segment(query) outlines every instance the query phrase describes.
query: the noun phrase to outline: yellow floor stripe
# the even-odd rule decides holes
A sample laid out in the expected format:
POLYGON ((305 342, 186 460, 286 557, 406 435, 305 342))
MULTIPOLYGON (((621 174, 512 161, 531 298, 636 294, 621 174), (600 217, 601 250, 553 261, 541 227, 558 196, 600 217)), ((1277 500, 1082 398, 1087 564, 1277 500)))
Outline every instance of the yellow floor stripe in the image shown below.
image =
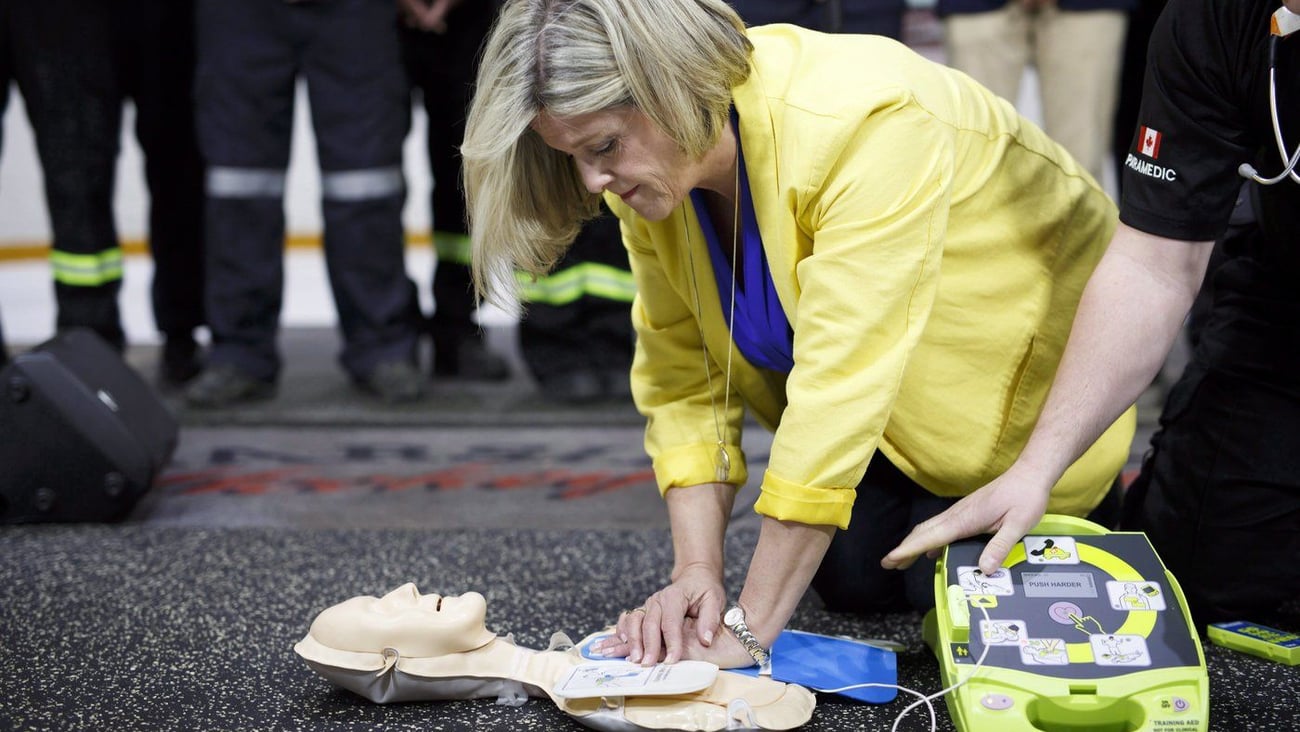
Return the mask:
MULTIPOLYGON (((43 260, 48 258, 50 245, 45 243, 15 242, 0 244, 0 263, 30 260, 43 260)), ((323 243, 320 234, 295 234, 286 237, 285 249, 320 249, 323 243)), ((147 241, 141 239, 124 240, 121 244, 125 256, 141 255, 148 255, 147 241)), ((429 246, 433 242, 430 232, 414 232, 406 235, 407 246, 429 246)))

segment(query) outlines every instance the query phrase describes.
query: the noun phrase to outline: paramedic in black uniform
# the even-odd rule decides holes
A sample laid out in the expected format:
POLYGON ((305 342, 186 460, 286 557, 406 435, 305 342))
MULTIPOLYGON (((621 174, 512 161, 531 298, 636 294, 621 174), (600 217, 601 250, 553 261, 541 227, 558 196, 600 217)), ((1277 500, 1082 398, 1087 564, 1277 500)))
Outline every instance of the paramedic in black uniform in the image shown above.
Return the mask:
POLYGON ((1000 564, 1017 541, 1042 517, 1050 489, 1067 465, 1139 395, 1159 369, 1203 280, 1212 245, 1220 238, 1224 259, 1209 279, 1213 303, 1189 367, 1169 395, 1140 474, 1126 497, 1124 528, 1146 530, 1160 556, 1183 586, 1197 623, 1266 618, 1300 586, 1300 171, 1286 172, 1300 138, 1300 0, 1170 0, 1152 34, 1139 126, 1124 164, 1120 226, 1084 294, 1066 353, 1036 429, 1017 462, 1002 476, 916 529, 881 562, 887 567, 902 567, 951 541, 985 532, 996 534, 979 561, 986 573, 1000 564), (1276 95, 1276 115, 1270 109, 1270 88, 1276 95))

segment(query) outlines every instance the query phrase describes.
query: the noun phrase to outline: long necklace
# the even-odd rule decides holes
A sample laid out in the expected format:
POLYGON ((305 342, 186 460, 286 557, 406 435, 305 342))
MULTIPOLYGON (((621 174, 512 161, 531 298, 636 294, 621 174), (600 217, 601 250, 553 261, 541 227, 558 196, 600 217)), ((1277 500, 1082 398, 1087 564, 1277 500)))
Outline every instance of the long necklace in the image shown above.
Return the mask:
MULTIPOLYGON (((734 344, 733 333, 735 306, 737 257, 739 232, 741 227, 739 182, 740 178, 739 149, 737 155, 733 200, 730 300, 727 323, 728 345, 725 373, 725 384, 724 405, 721 416, 717 408, 715 393, 712 384, 710 358, 703 328, 699 289, 692 247, 687 236, 687 252, 703 357, 717 441, 717 455, 716 482, 724 482, 730 475, 730 458, 727 452, 722 426, 724 415, 729 414, 729 402, 734 344)), ((683 210, 683 223, 685 227, 685 214, 683 210)))

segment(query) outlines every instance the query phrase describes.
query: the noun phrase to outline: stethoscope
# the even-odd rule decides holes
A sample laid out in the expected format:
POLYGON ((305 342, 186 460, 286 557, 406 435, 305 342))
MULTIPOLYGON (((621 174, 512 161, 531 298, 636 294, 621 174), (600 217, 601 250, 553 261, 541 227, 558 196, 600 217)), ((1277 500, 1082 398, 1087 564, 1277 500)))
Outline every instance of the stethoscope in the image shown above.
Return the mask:
POLYGON ((1269 178, 1262 177, 1250 163, 1244 163, 1238 167, 1238 174, 1261 185, 1274 185, 1289 177, 1300 184, 1300 173, 1297 173, 1297 166, 1300 162, 1300 146, 1293 155, 1289 154, 1283 140, 1277 106, 1276 73, 1276 52, 1279 39, 1283 38, 1300 30, 1300 16, 1283 6, 1272 15, 1269 52, 1270 108, 1275 139, 1284 168, 1281 173, 1269 178))

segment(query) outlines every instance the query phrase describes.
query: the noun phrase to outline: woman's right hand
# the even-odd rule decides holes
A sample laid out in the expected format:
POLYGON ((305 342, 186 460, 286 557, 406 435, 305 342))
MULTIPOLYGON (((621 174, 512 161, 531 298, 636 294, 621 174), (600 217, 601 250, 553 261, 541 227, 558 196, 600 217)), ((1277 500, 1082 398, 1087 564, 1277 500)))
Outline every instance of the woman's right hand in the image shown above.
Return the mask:
POLYGON ((720 568, 692 565, 682 569, 670 584, 649 597, 643 605, 620 615, 614 637, 599 649, 604 655, 625 656, 631 662, 650 667, 658 662, 673 663, 686 657, 688 649, 697 646, 708 649, 719 631, 721 614, 727 600, 720 568))

